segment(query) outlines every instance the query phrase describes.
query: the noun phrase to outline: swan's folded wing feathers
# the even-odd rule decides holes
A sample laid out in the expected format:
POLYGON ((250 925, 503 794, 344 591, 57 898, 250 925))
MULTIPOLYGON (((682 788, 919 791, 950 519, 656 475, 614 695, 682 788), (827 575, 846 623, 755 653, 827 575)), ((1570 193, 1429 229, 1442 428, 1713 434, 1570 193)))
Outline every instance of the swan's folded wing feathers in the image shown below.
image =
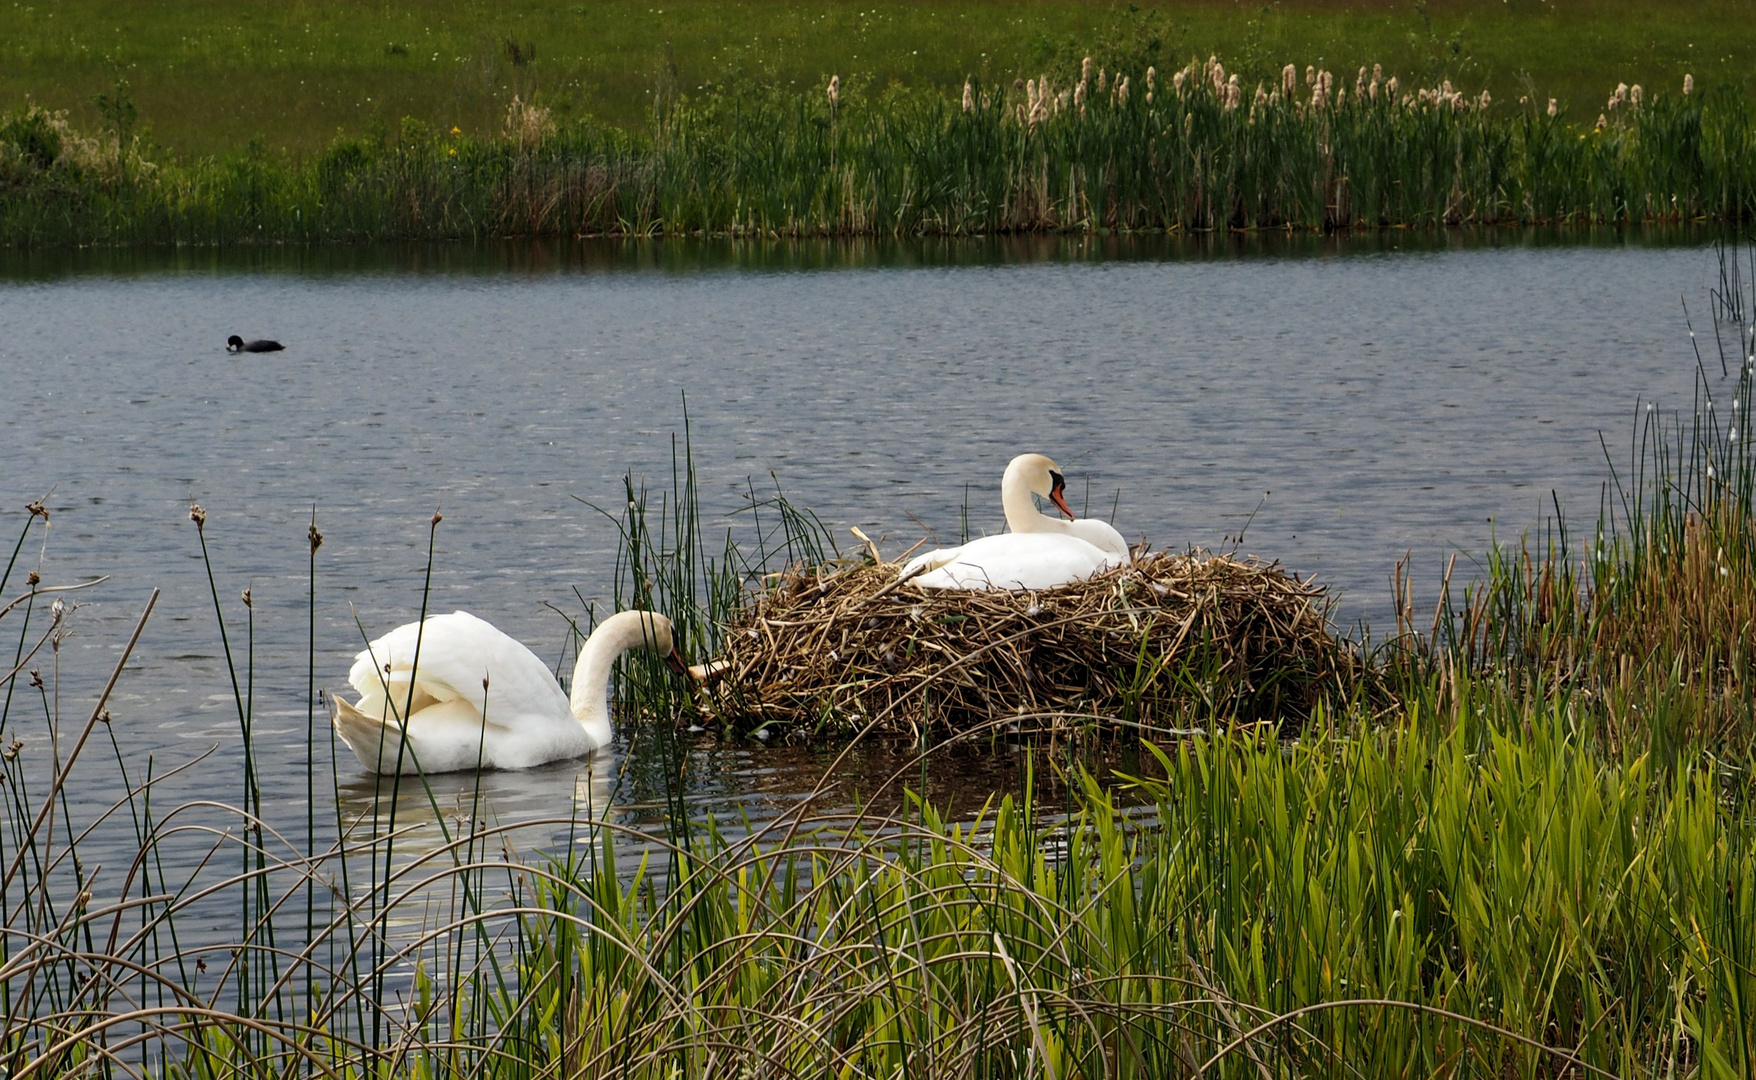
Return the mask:
POLYGON ((964 549, 964 545, 950 548, 940 548, 931 550, 916 556, 905 564, 901 576, 906 577, 920 568, 920 574, 933 571, 955 560, 964 549))
POLYGON ((915 583, 926 589, 989 590, 1030 590, 1051 588, 1088 578, 1118 562, 1116 557, 1077 537, 1034 533, 986 537, 962 547, 958 558, 915 579, 915 583))
POLYGON ((410 675, 416 680, 416 698, 429 697, 437 702, 464 701, 486 716, 490 724, 509 725, 526 712, 553 715, 555 709, 567 712, 567 698, 544 663, 524 645, 479 618, 462 611, 427 618, 424 631, 419 624, 406 624, 382 636, 358 655, 348 678, 363 699, 384 694, 397 713, 408 699, 410 675))

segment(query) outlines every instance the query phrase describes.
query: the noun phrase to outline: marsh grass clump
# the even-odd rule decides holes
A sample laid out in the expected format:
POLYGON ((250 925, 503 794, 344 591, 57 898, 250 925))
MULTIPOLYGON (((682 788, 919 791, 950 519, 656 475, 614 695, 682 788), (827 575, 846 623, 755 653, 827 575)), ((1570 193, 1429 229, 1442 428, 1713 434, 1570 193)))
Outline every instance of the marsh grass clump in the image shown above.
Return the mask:
POLYGON ((1648 404, 1634 428, 1625 465, 1612 461, 1597 529, 1583 538, 1569 528, 1560 508, 1538 536, 1491 547, 1479 576, 1456 603, 1442 587, 1431 640, 1397 659, 1465 669, 1527 692, 1588 695, 1606 710, 1608 736, 1633 745, 1710 745, 1740 761, 1756 749, 1756 470, 1756 426, 1749 412, 1756 385, 1756 330, 1746 313, 1756 309, 1756 281, 1749 297, 1715 294, 1717 357, 1695 352, 1697 379, 1692 409, 1668 414, 1648 404))
POLYGON ((1143 553, 1131 566, 1042 592, 923 590, 897 580, 902 564, 864 559, 794 568, 770 575, 723 627, 716 677, 703 697, 703 712, 734 730, 766 729, 793 738, 873 730, 915 735, 983 729, 1002 721, 1029 728, 1105 727, 1114 722, 1162 727, 1191 716, 1274 720, 1294 730, 1323 700, 1342 701, 1356 688, 1362 669, 1356 654, 1332 632, 1327 589, 1256 559, 1191 554, 1143 553))

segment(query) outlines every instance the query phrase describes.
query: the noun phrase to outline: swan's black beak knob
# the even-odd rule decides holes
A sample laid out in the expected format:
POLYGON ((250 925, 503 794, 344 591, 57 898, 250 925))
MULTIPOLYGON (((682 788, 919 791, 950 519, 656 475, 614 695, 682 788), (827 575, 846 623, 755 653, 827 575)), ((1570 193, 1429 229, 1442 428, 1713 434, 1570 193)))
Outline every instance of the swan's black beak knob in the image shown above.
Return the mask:
POLYGON ((1062 514, 1069 520, 1075 520, 1076 516, 1071 510, 1064 497, 1065 484, 1064 479, 1058 474, 1053 474, 1053 482, 1049 497, 1051 501, 1062 514))

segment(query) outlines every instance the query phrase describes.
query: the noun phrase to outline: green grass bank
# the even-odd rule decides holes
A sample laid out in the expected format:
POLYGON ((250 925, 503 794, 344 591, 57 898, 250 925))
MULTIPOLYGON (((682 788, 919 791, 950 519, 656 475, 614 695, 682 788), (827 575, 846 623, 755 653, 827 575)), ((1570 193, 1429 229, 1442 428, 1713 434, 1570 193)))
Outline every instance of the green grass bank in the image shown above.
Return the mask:
POLYGON ((353 0, 265 5, 185 0, 136 5, 37 0, 0 5, 0 110, 34 101, 51 110, 69 110, 76 126, 95 130, 103 120, 94 98, 126 78, 152 140, 173 157, 236 153, 256 139, 267 152, 301 158, 406 116, 476 136, 496 131, 513 95, 537 101, 565 119, 587 116, 633 131, 650 126, 655 99, 679 93, 698 99, 723 87, 752 83, 796 89, 823 85, 832 74, 953 94, 969 76, 993 85, 1054 70, 1086 52, 1108 67, 1175 69, 1192 56, 1220 55, 1251 84, 1271 80, 1285 62, 1348 71, 1378 62, 1423 85, 1451 82, 1508 102, 1523 94, 1561 99, 1578 115, 1596 107, 1618 81, 1674 88, 1688 71, 1705 84, 1756 88, 1747 1, 1704 0, 1640 6, 1603 0, 1503 0, 1221 2, 1194 0, 1134 5, 1086 0, 975 0, 949 5, 848 0, 596 0, 589 2, 426 0, 391 5, 353 0))

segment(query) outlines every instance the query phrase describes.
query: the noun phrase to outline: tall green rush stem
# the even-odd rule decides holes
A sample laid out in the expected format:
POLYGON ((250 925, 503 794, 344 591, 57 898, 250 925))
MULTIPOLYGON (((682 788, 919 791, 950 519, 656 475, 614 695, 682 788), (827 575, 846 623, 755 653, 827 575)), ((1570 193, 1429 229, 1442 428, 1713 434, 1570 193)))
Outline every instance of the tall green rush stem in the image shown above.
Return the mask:
MULTIPOLYGON (((315 556, 324 539, 316 526, 316 513, 314 505, 307 535, 309 560, 308 581, 308 669, 307 692, 307 812, 306 859, 314 857, 316 849, 315 816, 316 729, 315 690, 315 556)), ((315 937, 315 889, 314 870, 308 870, 306 884, 306 928, 305 943, 308 948, 315 937)), ((313 1011, 315 996, 315 964, 306 963, 306 1013, 313 1011)))
MULTIPOLYGON (((436 510, 430 520, 428 553, 424 574, 422 599, 408 689, 402 714, 405 725, 410 714, 419 670, 420 655, 430 595, 437 527, 443 520, 443 514, 436 510)), ((408 738, 399 738, 397 768, 392 780, 392 789, 385 841, 382 905, 384 910, 389 910, 396 819, 399 802, 403 757, 408 748, 408 738)), ((373 961, 374 1000, 372 1045, 380 1045, 385 967, 378 954, 380 934, 374 933, 373 961)))

